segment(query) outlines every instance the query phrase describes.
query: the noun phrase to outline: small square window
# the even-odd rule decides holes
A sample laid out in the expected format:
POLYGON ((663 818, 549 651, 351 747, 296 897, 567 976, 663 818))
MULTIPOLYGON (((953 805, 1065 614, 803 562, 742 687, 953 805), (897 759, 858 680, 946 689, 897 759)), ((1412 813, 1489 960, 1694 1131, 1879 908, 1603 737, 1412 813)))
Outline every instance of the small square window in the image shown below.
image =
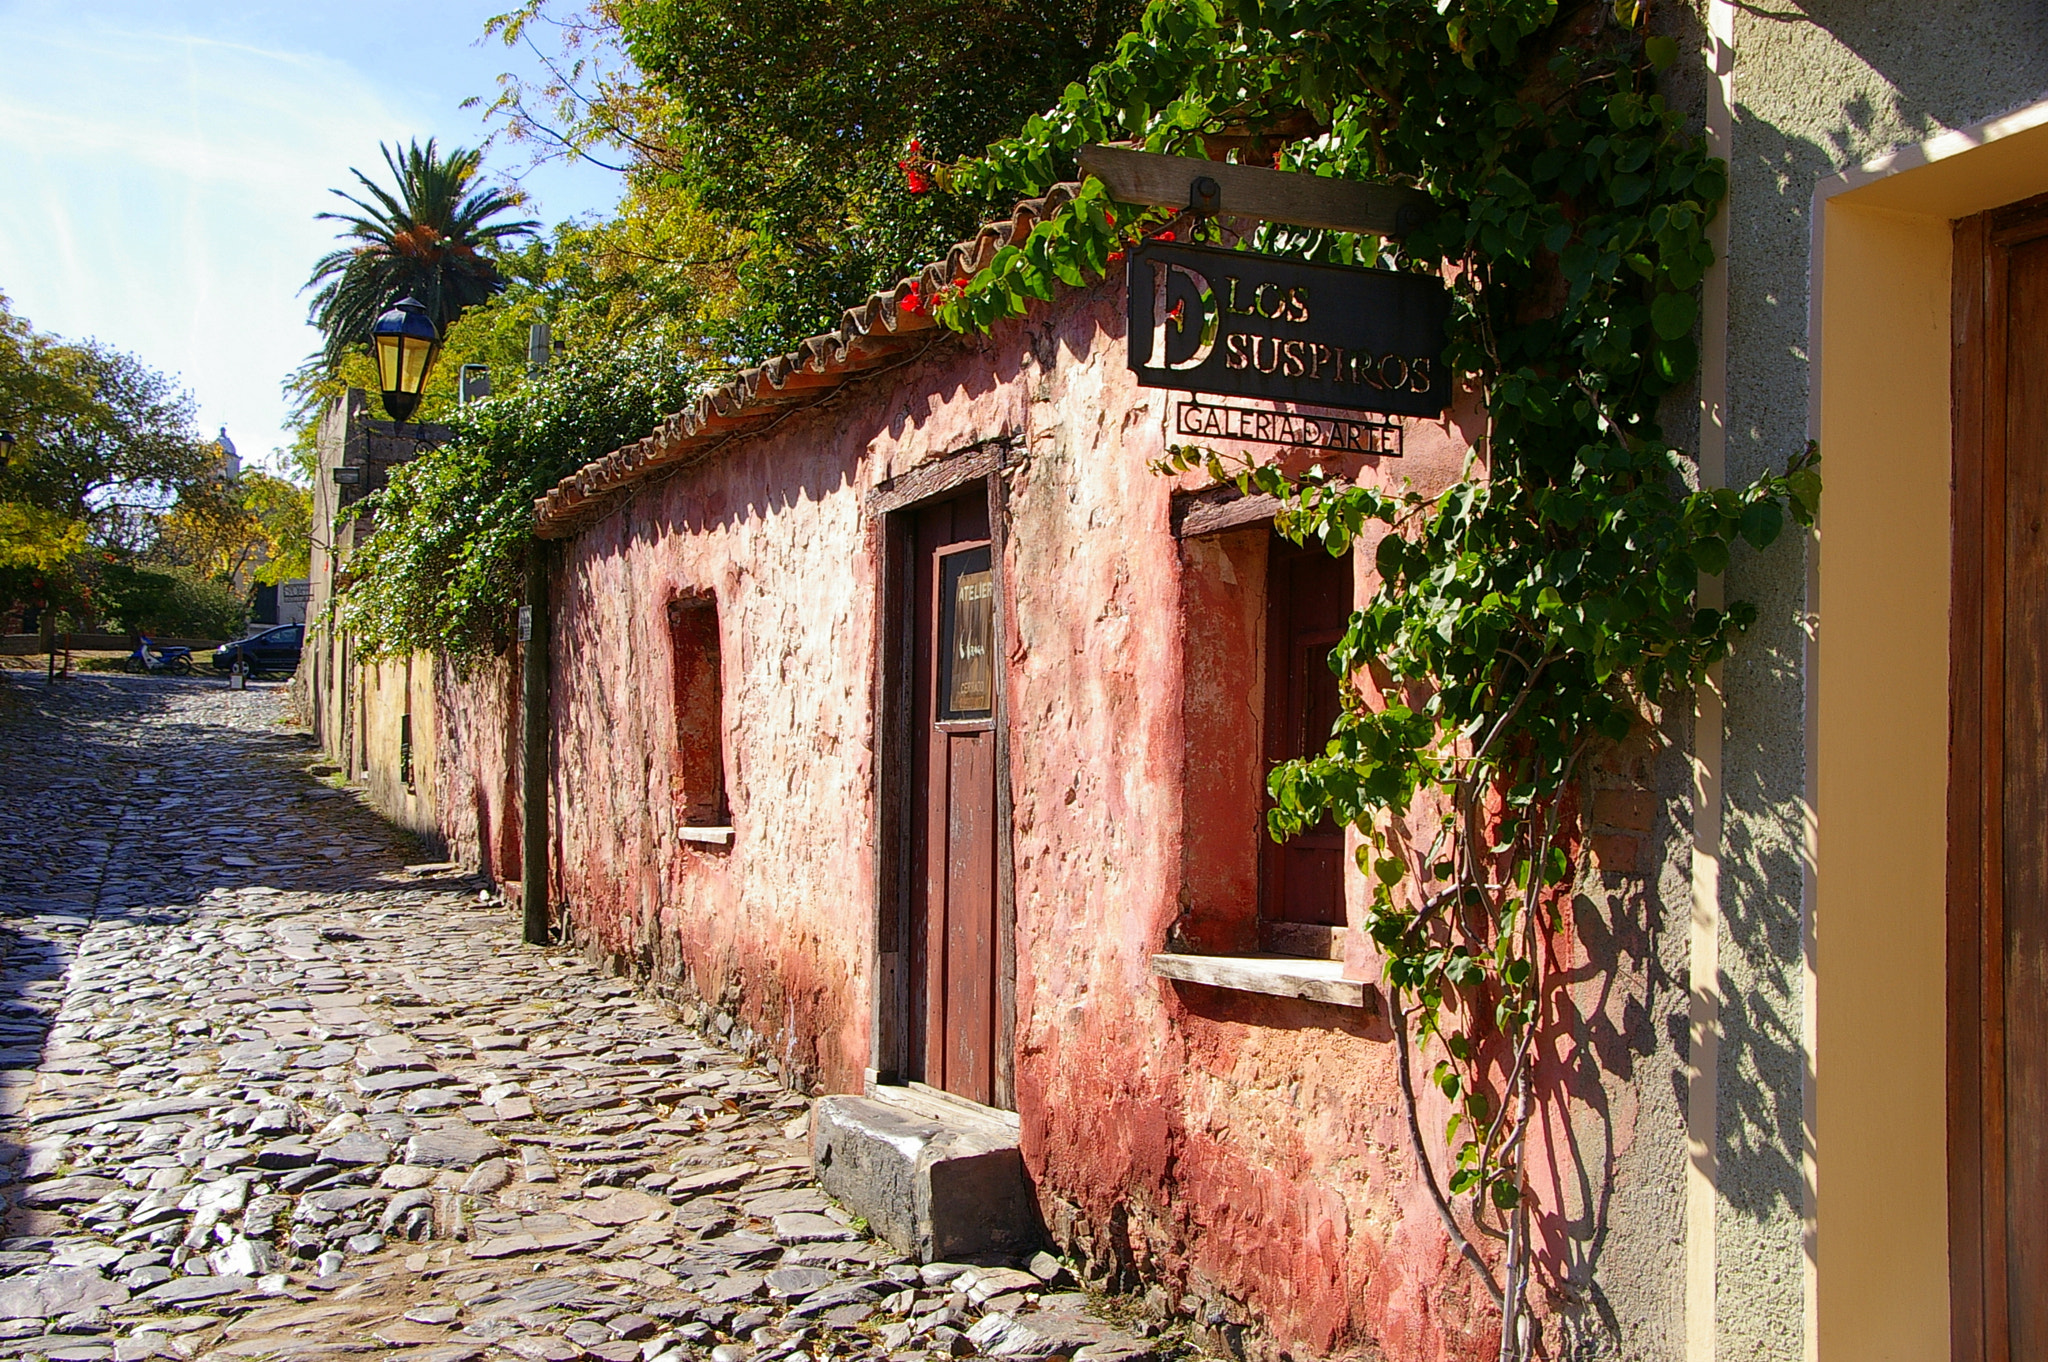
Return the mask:
POLYGON ((673 600, 668 609, 671 645, 676 741, 672 785, 684 826, 710 827, 730 824, 724 764, 724 727, 722 713, 722 660, 717 605, 710 596, 673 600))

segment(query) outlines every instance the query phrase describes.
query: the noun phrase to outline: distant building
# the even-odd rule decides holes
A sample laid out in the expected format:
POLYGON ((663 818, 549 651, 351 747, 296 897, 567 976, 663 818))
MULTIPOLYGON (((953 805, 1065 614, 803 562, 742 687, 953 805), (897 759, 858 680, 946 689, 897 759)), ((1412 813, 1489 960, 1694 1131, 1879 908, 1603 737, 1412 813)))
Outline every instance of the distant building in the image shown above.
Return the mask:
POLYGON ((259 584, 253 590, 251 604, 250 627, 252 632, 281 625, 305 623, 311 594, 310 579, 300 578, 273 584, 259 584))
POLYGON ((229 437, 223 424, 215 442, 223 457, 224 475, 229 481, 238 478, 241 470, 237 449, 229 437))

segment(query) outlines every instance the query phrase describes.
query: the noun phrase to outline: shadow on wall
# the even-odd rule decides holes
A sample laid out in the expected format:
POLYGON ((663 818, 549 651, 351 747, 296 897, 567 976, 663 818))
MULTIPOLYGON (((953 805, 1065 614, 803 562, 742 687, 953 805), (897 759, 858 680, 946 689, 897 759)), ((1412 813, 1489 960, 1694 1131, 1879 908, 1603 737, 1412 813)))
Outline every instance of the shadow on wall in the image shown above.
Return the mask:
MULTIPOLYGON (((2048 30, 2012 21, 2010 7, 1984 2, 1930 8, 1903 0, 1809 0, 1796 11, 1740 6, 1731 202, 1741 208, 1731 222, 1729 482, 1741 482, 1782 463, 1804 444, 1808 393, 1806 316, 1813 185, 1819 178, 1892 149, 2037 99, 2048 86, 2048 30), (1785 129, 1823 63, 1840 56, 1837 43, 1870 69, 1838 73, 1848 89, 1834 126, 1809 137, 1785 129), (1791 26, 1817 30, 1800 39, 1791 26)), ((1797 1219, 1807 1201, 1801 1158, 1811 1142, 1802 1107, 1809 1076, 1801 1030, 1804 761, 1804 541, 1789 535, 1762 555, 1740 550, 1729 574, 1730 594, 1757 602, 1761 618, 1725 666, 1729 719, 1724 752, 1726 839, 1723 867, 1724 958, 1719 1149, 1721 1193, 1733 1210, 1754 1221, 1797 1219)))
MULTIPOLYGON (((1737 4, 1734 135, 1731 163, 1730 337, 1727 477, 1735 484, 1782 465, 1807 439, 1809 390, 1807 316, 1814 185, 1820 178, 1894 149, 2039 99, 2048 86, 2048 29, 2016 20, 2014 6, 1983 0, 1932 7, 1907 0, 1805 0, 1798 5, 1737 4), (1817 84, 1840 93, 1816 98, 1817 84)), ((1723 754, 1725 837, 1722 860, 1721 1078, 1718 1095, 1718 1191, 1732 1221, 1754 1227, 1723 1242, 1747 1270, 1783 1283, 1799 1280, 1800 1218, 1812 1201, 1802 1159, 1814 1147, 1803 1104, 1812 1082, 1803 1030, 1806 626, 1805 540, 1789 534, 1762 554, 1739 549, 1728 573, 1729 597, 1756 602, 1760 618, 1724 667, 1728 719, 1723 754)), ((1797 1325, 1795 1287, 1777 1321, 1797 1325)))

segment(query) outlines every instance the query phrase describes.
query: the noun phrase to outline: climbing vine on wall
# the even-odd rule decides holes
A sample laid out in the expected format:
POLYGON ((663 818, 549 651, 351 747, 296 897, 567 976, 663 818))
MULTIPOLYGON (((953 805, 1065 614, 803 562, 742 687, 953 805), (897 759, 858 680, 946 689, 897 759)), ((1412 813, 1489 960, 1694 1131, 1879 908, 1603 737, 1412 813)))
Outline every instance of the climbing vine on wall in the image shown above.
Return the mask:
POLYGON ((453 415, 450 439, 391 471, 387 485, 355 507, 374 516, 374 531, 348 560, 334 605, 335 617, 366 657, 396 657, 412 651, 437 651, 466 666, 509 649, 533 533, 535 500, 565 474, 649 431, 668 413, 679 409, 702 385, 699 367, 654 337, 598 353, 570 355, 514 390, 471 403, 453 415))
MULTIPOLYGON (((1703 488, 1659 427, 1659 403, 1694 377, 1699 284, 1713 257, 1706 228, 1725 196, 1726 170, 1657 89, 1679 50, 1637 2, 1562 8, 1545 0, 1154 0, 1137 32, 1018 136, 944 173, 978 192, 1038 193, 1071 173, 1081 146, 1111 141, 1171 154, 1251 157, 1308 174, 1409 183, 1434 197, 1439 215, 1397 244, 1267 225, 1240 245, 1450 277, 1454 299, 1447 359, 1482 396, 1487 429, 1461 480, 1437 495, 1382 491, 1177 447, 1162 465, 1286 497, 1278 530, 1341 555, 1357 541, 1374 551, 1380 584, 1332 655, 1346 703, 1325 751, 1272 772, 1270 830, 1283 838, 1331 816, 1361 833, 1359 867, 1372 886, 1365 927, 1383 955, 1415 1153, 1448 1232, 1502 1309, 1501 1357, 1532 1350, 1529 1149, 1538 1112, 1533 1063, 1546 1029, 1566 1026, 1560 916, 1585 867, 1572 796, 1602 746, 1622 741, 1674 693, 1699 683, 1756 615, 1752 604, 1701 605, 1700 579, 1722 573, 1738 541, 1762 550, 1792 521, 1811 524, 1821 485, 1812 447, 1745 488, 1703 488), (1422 1137, 1414 1092, 1421 1081, 1437 1088, 1450 1113, 1433 1152, 1422 1137)), ((1112 269, 1129 241, 1165 226, 1168 214, 1116 204, 1091 180, 1070 205, 932 303, 947 325, 977 330, 1112 269)))

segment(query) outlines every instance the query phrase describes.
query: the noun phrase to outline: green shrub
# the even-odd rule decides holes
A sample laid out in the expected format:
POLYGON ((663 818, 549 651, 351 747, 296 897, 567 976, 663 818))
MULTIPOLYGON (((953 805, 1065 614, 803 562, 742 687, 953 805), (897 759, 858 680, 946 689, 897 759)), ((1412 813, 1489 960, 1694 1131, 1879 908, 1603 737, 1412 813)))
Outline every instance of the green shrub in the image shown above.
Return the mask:
POLYGON ((201 638, 227 640, 241 636, 247 621, 247 604, 228 586, 182 568, 152 569, 116 562, 107 564, 102 575, 101 606, 123 631, 159 637, 201 638))
POLYGON ((617 351, 571 357, 509 394, 484 399, 461 409, 451 439, 393 471, 386 487, 368 499, 375 511, 375 531, 347 562, 348 580, 337 596, 337 616, 369 656, 437 650, 462 660, 500 652, 510 645, 514 610, 520 599, 536 498, 571 470, 650 433, 663 417, 685 406, 699 380, 698 370, 667 348, 645 342, 617 351))

